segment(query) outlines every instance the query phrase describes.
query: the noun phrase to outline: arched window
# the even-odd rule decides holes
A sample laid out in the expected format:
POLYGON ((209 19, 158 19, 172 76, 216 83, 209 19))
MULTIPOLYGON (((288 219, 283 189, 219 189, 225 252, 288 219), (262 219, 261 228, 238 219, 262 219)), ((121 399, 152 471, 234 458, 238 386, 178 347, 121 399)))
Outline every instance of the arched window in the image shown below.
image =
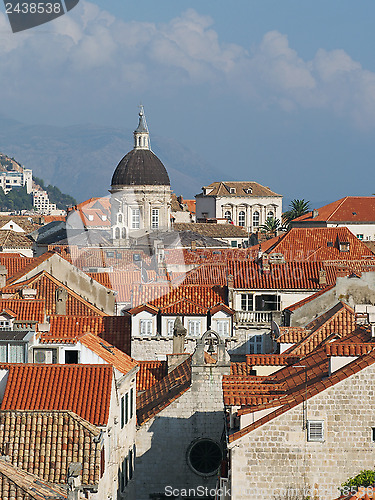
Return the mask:
POLYGON ((274 212, 273 211, 269 211, 267 214, 267 218, 273 218, 274 216, 274 212))
POLYGON ((257 211, 256 210, 253 214, 253 226, 255 227, 259 226, 259 212, 257 211))
POLYGON ((120 238, 120 229, 117 227, 116 226, 115 233, 115 238, 118 239, 120 238))
POLYGON ((122 214, 118 214, 118 222, 121 223, 122 223, 123 217, 122 219, 122 214))
POLYGON ((245 226, 245 213, 244 211, 240 211, 238 216, 238 220, 239 226, 245 226))
POLYGON ((225 214, 225 218, 229 220, 230 222, 232 219, 231 213, 230 211, 226 211, 225 214))
POLYGON ((122 238, 125 239, 126 239, 126 229, 124 226, 122 229, 122 238))

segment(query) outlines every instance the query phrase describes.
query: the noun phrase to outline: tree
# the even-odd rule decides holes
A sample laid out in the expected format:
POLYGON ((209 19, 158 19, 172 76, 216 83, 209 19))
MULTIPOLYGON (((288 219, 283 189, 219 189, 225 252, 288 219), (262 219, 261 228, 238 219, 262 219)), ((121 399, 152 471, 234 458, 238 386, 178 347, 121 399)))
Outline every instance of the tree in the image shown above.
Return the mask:
POLYGON ((341 486, 339 489, 341 490, 342 494, 347 495, 350 493, 354 493, 361 487, 367 487, 372 486, 375 482, 375 470, 362 470, 359 474, 354 477, 350 478, 345 482, 341 486))
POLYGON ((275 236, 277 232, 279 230, 285 229, 283 225, 282 225, 280 220, 273 217, 268 217, 266 220, 265 224, 264 224, 260 226, 260 230, 264 233, 273 233, 275 236))
POLYGON ((283 217, 284 222, 289 225, 291 221, 309 212, 310 210, 310 205, 309 207, 310 202, 303 199, 293 199, 289 205, 290 209, 288 211, 284 212, 283 217))

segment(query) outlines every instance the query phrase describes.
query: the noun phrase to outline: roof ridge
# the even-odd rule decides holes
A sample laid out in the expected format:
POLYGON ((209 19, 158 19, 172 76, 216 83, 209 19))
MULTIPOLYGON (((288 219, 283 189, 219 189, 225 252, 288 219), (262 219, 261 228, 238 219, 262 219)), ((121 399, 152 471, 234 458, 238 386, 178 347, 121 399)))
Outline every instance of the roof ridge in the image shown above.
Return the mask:
POLYGON ((331 214, 327 217, 327 221, 330 220, 337 211, 343 204, 348 198, 348 196, 347 196, 343 198, 341 202, 331 214))

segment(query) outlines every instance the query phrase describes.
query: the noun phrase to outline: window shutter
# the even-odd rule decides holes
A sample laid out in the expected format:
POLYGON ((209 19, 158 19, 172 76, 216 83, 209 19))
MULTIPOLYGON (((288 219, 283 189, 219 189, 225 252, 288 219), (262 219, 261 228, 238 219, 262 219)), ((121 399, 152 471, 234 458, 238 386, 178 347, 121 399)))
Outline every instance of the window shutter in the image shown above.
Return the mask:
POLYGON ((324 432, 323 421, 308 421, 308 441, 323 441, 324 437, 324 432))

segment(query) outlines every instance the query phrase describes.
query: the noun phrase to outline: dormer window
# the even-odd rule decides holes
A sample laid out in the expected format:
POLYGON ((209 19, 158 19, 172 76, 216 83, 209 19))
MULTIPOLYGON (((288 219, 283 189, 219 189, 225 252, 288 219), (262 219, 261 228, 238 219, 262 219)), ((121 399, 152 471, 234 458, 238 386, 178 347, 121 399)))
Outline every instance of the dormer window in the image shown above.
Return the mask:
POLYGON ((236 193, 236 189, 234 187, 230 187, 229 190, 230 194, 235 194, 236 193))
POLYGON ((349 242, 339 242, 339 251, 342 252, 349 252, 350 245, 349 242))

